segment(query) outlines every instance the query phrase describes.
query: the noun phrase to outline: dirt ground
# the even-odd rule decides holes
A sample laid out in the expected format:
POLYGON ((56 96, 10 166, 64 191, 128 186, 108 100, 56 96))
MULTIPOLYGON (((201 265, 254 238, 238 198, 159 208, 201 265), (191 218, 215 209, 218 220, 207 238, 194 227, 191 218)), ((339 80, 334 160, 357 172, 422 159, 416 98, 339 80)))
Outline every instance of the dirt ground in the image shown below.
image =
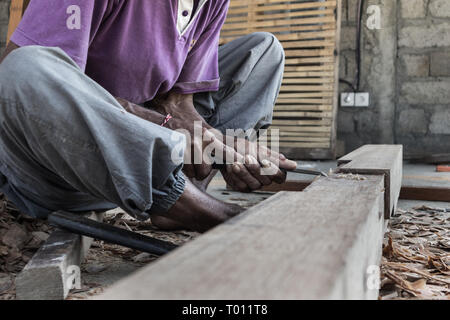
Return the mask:
MULTIPOLYGON (((383 250, 380 299, 386 300, 397 299, 450 299, 450 203, 447 207, 428 207, 420 204, 406 210, 399 209, 395 217, 390 221, 383 250)), ((44 222, 31 219, 20 213, 0 195, 0 300, 8 300, 15 299, 14 279, 48 236, 53 229, 44 222)), ((72 300, 86 299, 99 294, 107 287, 149 263, 155 261, 158 257, 115 245, 94 241, 85 261, 82 265, 82 288, 71 292, 68 298, 72 300)), ((158 230, 149 223, 138 223, 120 210, 113 210, 106 215, 105 222, 179 245, 198 237, 198 233, 188 231, 166 232, 158 230)), ((213 180, 209 192, 222 200, 250 207, 270 197, 272 193, 265 192, 250 194, 243 194, 227 190, 221 181, 213 180)))

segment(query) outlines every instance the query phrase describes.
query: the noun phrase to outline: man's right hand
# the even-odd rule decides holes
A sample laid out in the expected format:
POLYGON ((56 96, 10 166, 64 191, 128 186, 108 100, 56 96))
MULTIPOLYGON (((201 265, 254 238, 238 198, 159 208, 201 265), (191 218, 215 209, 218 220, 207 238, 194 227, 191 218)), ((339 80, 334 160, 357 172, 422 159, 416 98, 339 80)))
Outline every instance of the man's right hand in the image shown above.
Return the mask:
POLYGON ((200 181, 208 177, 212 170, 213 159, 205 160, 210 152, 204 150, 214 150, 217 157, 227 164, 221 172, 228 184, 237 190, 247 192, 259 189, 263 186, 273 182, 281 183, 285 180, 285 176, 279 168, 290 169, 295 169, 296 164, 279 154, 259 146, 254 142, 246 141, 245 151, 236 150, 236 144, 226 145, 227 139, 206 123, 204 119, 197 113, 191 102, 192 96, 182 100, 176 95, 177 99, 167 99, 158 103, 159 107, 154 110, 141 107, 120 98, 116 98, 121 105, 130 113, 157 124, 161 124, 168 113, 174 116, 165 126, 170 129, 185 133, 187 142, 185 154, 185 163, 183 171, 190 178, 194 178, 200 181), (267 170, 267 165, 274 169, 268 174, 260 173, 267 170), (266 152, 260 152, 263 148, 266 152))

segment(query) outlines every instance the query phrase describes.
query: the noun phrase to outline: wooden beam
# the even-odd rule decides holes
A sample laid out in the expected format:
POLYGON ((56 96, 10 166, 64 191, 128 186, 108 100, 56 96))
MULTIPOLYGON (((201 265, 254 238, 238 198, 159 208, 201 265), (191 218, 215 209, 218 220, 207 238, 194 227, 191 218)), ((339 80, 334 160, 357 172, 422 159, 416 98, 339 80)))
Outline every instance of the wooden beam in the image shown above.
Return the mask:
POLYGON ((409 186, 403 186, 400 195, 400 199, 409 200, 437 201, 440 202, 450 202, 450 187, 444 188, 446 187, 431 187, 409 186))
POLYGON ((403 161, 403 149, 402 145, 365 145, 338 160, 338 172, 344 173, 361 174, 385 174, 385 184, 386 192, 385 207, 386 219, 389 219, 396 209, 402 183, 403 161))
POLYGON ((369 267, 380 264, 384 222, 384 175, 366 176, 364 180, 339 179, 335 177, 320 178, 303 192, 281 192, 169 254, 115 285, 97 299, 377 299, 379 290, 368 288, 366 284, 369 267))
POLYGON ((19 24, 28 5, 30 1, 31 0, 12 0, 11 2, 10 11, 10 15, 8 28, 7 39, 7 43, 9 42, 10 38, 15 30, 19 24))
MULTIPOLYGON (((80 265, 89 249, 93 240, 92 238, 83 237, 63 230, 55 230, 44 244, 31 259, 16 279, 16 291, 17 299, 22 300, 62 300, 66 298, 72 286, 72 279, 79 280, 80 274, 78 273, 80 265)), ((103 214, 91 213, 89 217, 98 221, 102 220, 103 214)))
MULTIPOLYGON (((398 199, 407 200, 418 200, 429 201, 446 202, 450 202, 450 187, 443 187, 421 186, 415 186, 403 185, 398 199)), ((287 181, 282 184, 272 184, 268 186, 263 187, 262 191, 270 192, 293 191, 301 191, 308 187, 311 183, 311 181, 287 181)))
POLYGON ((311 184, 311 181, 289 181, 289 180, 282 184, 273 183, 267 186, 265 186, 260 190, 262 191, 267 192, 271 192, 292 191, 302 191, 306 188, 311 184))

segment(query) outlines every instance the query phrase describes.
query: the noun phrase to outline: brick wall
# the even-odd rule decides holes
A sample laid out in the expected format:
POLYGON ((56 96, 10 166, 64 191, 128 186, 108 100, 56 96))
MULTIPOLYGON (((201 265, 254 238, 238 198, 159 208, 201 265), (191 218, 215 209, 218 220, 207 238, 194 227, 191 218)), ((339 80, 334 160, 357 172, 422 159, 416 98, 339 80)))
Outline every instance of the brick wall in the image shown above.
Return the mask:
POLYGON ((420 154, 422 150, 430 152, 450 152, 450 14, 450 0, 401 0, 399 15, 397 80, 398 84, 397 105, 397 140, 409 146, 410 152, 420 154))
MULTIPOLYGON (((382 12, 382 30, 369 31, 365 26, 366 16, 363 21, 365 27, 362 38, 363 52, 362 90, 371 93, 372 102, 369 109, 339 109, 338 137, 346 142, 347 150, 351 150, 365 143, 400 143, 405 145, 405 153, 409 156, 419 156, 425 153, 439 153, 450 152, 450 0, 390 0, 393 4, 380 0, 366 0, 366 7, 371 4, 380 5, 382 12), (394 67, 382 73, 371 72, 368 65, 373 64, 373 57, 385 53, 390 50, 395 54, 394 67), (382 93, 377 93, 379 86, 390 80, 394 80, 394 99, 390 100, 382 93), (395 33, 395 38, 385 38, 394 40, 394 46, 387 42, 373 40, 387 30, 395 33), (389 26, 390 18, 395 18, 395 25, 389 26), (379 114, 385 114, 384 118, 379 114)), ((353 81, 356 65, 354 48, 356 29, 355 17, 357 0, 343 0, 344 9, 342 26, 341 59, 341 78, 353 81)), ((348 87, 341 85, 341 91, 349 91, 348 87)))

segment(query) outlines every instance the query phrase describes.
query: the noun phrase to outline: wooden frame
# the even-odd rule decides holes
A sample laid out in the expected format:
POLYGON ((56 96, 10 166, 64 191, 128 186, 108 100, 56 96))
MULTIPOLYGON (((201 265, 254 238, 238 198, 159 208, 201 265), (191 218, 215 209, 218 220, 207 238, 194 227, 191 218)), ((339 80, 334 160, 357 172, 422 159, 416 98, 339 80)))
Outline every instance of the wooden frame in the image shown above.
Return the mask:
POLYGON ((276 103, 272 128, 280 130, 280 150, 293 158, 310 159, 334 159, 336 155, 336 125, 338 98, 340 24, 341 20, 341 0, 327 0, 320 2, 316 0, 293 0, 280 2, 279 0, 231 0, 227 19, 221 33, 221 43, 225 43, 233 39, 246 34, 259 31, 271 32, 279 39, 285 50, 286 56, 286 62, 285 73, 279 97, 276 103))
POLYGON ((10 38, 15 30, 19 24, 28 5, 30 1, 31 0, 12 0, 11 2, 10 11, 10 15, 8 27, 7 39, 7 43, 9 42, 10 38))

